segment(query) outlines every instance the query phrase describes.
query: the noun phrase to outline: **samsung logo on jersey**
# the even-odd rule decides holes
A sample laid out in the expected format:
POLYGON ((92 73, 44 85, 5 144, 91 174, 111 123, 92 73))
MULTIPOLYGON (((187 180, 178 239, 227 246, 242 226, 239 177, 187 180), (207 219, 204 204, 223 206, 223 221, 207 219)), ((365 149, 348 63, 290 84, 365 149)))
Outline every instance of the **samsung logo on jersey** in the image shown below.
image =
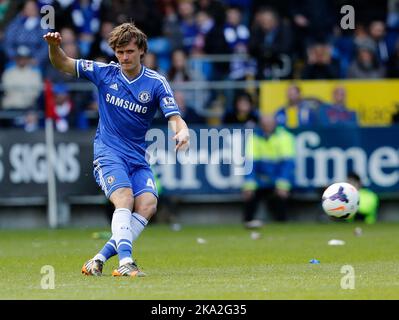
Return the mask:
POLYGON ((124 108, 134 112, 141 113, 145 114, 147 111, 147 107, 128 101, 118 97, 116 97, 107 93, 106 96, 106 102, 107 102, 116 106, 124 108))

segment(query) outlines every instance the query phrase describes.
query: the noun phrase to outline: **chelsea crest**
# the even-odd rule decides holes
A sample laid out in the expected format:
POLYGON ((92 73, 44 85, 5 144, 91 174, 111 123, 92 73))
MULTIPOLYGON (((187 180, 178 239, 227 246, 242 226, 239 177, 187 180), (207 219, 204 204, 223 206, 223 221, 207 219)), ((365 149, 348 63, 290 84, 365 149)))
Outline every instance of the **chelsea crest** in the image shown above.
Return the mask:
POLYGON ((141 91, 138 96, 139 100, 143 103, 146 103, 150 101, 151 97, 149 92, 147 91, 141 91))

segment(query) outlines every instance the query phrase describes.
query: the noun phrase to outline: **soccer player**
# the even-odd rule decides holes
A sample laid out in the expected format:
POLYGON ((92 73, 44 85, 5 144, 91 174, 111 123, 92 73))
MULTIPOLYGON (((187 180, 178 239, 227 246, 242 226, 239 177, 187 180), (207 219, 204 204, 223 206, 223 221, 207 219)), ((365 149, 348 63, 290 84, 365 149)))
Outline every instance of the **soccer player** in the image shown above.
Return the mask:
POLYGON ((97 86, 99 97, 99 121, 94 143, 94 176, 99 185, 115 207, 111 224, 112 236, 99 253, 83 265, 82 274, 101 276, 104 262, 117 253, 119 257, 119 267, 112 272, 112 276, 144 276, 132 258, 132 244, 138 237, 156 211, 157 203, 157 192, 153 174, 145 157, 146 149, 145 135, 159 106, 175 134, 176 150, 188 148, 189 130, 181 116, 170 87, 164 77, 142 65, 142 60, 147 50, 147 36, 132 23, 124 23, 114 28, 109 37, 109 45, 114 50, 118 63, 112 62, 108 64, 80 59, 73 59, 67 56, 61 47, 62 39, 58 32, 50 32, 43 36, 48 44, 50 61, 55 68, 65 73, 89 80, 97 86))

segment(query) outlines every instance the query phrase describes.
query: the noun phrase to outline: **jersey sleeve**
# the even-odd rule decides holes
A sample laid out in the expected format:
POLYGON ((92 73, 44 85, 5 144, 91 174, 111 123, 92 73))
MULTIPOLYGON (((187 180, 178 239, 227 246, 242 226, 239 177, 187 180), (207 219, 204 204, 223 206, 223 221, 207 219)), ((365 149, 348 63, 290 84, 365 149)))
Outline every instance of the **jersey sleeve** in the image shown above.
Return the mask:
POLYGON ((165 78, 162 77, 162 80, 158 87, 158 91, 159 105, 165 117, 166 118, 167 118, 173 115, 181 115, 179 109, 179 108, 174 98, 173 92, 172 91, 170 87, 165 78))
POLYGON ((91 60, 79 59, 78 59, 75 66, 76 70, 76 74, 78 78, 83 78, 88 80, 92 82, 97 86, 100 84, 102 77, 103 79, 108 69, 105 64, 96 62, 91 60))

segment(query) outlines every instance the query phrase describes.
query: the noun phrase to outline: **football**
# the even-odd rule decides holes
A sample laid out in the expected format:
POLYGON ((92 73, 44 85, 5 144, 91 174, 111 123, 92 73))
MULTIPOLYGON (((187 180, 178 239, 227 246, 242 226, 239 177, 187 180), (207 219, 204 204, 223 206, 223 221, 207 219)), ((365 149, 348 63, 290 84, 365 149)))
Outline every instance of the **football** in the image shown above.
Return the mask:
POLYGON ((343 220, 349 219, 354 216, 358 209, 359 203, 359 197, 358 190, 354 186, 350 184, 345 182, 335 183, 329 186, 324 192, 322 198, 322 205, 323 209, 328 216, 334 219, 343 220))

